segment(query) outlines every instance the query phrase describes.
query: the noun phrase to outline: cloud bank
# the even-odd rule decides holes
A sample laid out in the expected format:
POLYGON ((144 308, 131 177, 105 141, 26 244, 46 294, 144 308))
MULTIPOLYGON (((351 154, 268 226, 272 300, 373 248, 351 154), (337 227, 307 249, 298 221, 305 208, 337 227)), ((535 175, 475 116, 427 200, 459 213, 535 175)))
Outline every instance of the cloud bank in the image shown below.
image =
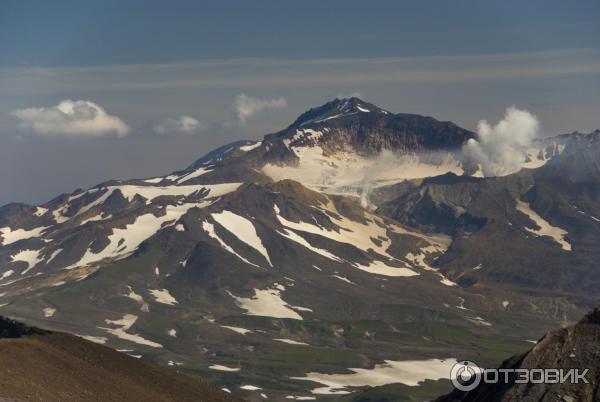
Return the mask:
POLYGON ((539 134, 540 126, 538 119, 528 111, 518 109, 513 105, 507 109, 504 118, 493 127, 485 119, 479 122, 477 131, 478 139, 470 139, 464 147, 465 154, 480 164, 484 177, 501 176, 513 173, 519 170, 526 161, 526 149, 539 134))
POLYGON ((163 122, 154 126, 154 131, 159 134, 167 134, 171 133, 191 135, 196 134, 204 130, 205 126, 199 121, 191 116, 183 115, 176 119, 172 118, 168 118, 163 122))
POLYGON ((122 137, 128 134, 129 128, 120 118, 110 115, 98 105, 90 101, 80 100, 65 100, 52 107, 29 108, 14 110, 10 114, 19 120, 19 128, 26 131, 30 131, 44 136, 57 137, 99 137, 107 135, 122 137))
POLYGON ((285 98, 281 97, 270 99, 262 99, 250 97, 243 93, 236 96, 235 101, 235 106, 238 119, 241 124, 246 124, 247 119, 267 109, 272 109, 287 107, 287 102, 285 98))

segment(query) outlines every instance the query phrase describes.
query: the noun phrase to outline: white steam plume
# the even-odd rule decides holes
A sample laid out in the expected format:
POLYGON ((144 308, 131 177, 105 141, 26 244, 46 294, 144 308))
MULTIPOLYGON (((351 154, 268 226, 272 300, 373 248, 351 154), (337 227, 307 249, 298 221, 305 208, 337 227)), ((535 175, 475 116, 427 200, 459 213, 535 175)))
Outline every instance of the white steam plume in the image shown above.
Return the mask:
POLYGON ((398 163, 397 159, 391 151, 383 149, 381 152, 364 171, 364 175, 361 184, 360 204, 364 208, 369 208, 369 194, 372 188, 381 172, 389 171, 398 163))
POLYGON ((485 177, 496 176, 501 176, 513 173, 521 169, 526 160, 526 149, 538 135, 540 126, 537 118, 528 111, 517 109, 514 105, 506 109, 505 117, 493 127, 485 120, 478 122, 478 140, 470 139, 464 147, 465 154, 479 163, 485 177))

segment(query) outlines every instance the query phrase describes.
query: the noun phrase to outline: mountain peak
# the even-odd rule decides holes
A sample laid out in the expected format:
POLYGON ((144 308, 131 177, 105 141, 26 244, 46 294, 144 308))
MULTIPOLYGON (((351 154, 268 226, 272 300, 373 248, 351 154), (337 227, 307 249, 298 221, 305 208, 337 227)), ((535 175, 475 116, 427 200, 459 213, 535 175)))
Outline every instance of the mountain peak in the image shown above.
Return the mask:
POLYGON ((318 107, 312 108, 298 117, 290 127, 299 127, 314 123, 321 123, 331 119, 349 116, 358 115, 362 113, 391 114, 390 113, 370 103, 364 101, 356 97, 348 98, 336 98, 318 107))

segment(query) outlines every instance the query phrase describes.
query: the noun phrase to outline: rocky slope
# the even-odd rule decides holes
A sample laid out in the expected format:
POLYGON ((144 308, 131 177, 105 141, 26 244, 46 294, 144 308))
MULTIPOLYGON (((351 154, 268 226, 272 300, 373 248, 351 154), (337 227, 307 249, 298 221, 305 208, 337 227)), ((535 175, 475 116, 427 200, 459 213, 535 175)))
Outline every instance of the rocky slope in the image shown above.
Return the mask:
POLYGON ((427 388, 439 395, 449 364, 468 358, 495 365, 508 355, 525 350, 531 341, 559 322, 569 321, 593 304, 598 221, 596 185, 595 134, 560 136, 531 145, 525 169, 501 178, 478 178, 477 167, 461 156, 461 145, 474 134, 453 124, 422 116, 391 113, 354 98, 333 101, 305 113, 286 129, 259 140, 234 143, 211 152, 186 169, 165 176, 125 181, 111 181, 58 197, 42 205, 9 204, 0 208, 0 312, 30 323, 75 334, 202 378, 247 399, 330 398, 384 381, 403 383, 405 395, 422 394, 427 388), (579 153, 587 155, 571 176, 563 174, 579 153), (422 366, 420 377, 404 367, 408 362, 422 366), (558 174, 567 182, 554 182, 558 174))
POLYGON ((69 334, 47 331, 24 325, 18 322, 0 317, 0 400, 7 400, 16 402, 27 401, 58 401, 62 402, 89 401, 192 401, 196 402, 239 401, 239 399, 180 373, 173 369, 161 368, 122 353, 69 334))

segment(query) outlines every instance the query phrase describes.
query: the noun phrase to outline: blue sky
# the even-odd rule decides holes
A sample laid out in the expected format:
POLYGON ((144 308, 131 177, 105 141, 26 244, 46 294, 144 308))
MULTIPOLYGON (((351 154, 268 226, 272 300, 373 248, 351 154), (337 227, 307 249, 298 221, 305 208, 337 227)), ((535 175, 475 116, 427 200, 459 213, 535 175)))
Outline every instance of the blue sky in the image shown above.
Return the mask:
POLYGON ((216 1, 8 1, 0 4, 0 205, 10 201, 41 202, 61 193, 113 178, 130 178, 165 173, 187 166, 192 160, 222 143, 242 138, 253 139, 282 128, 303 111, 336 97, 356 94, 391 111, 427 114, 473 129, 480 119, 497 120, 508 106, 515 104, 539 116, 545 135, 575 130, 589 131, 600 126, 600 2, 596 1, 359 1, 216 1), (127 126, 127 132, 105 134, 114 120, 106 120, 89 135, 76 135, 61 126, 50 134, 32 123, 47 123, 59 101, 88 101, 127 126), (240 120, 241 94, 251 101, 249 118, 240 120), (178 123, 183 115, 197 121, 185 129, 178 123), (162 132, 158 127, 173 127, 175 132, 162 132), (28 121, 20 111, 31 109, 28 121))
POLYGON ((536 51, 554 49, 598 47, 600 5, 596 0, 560 1, 555 0, 503 1, 468 0, 436 1, 292 1, 157 1, 153 0, 103 1, 8 1, 1 4, 0 44, 2 49, 1 64, 13 66, 32 65, 89 65, 123 63, 164 63, 210 59, 259 57, 299 58, 390 57, 416 55, 462 54, 536 51))

